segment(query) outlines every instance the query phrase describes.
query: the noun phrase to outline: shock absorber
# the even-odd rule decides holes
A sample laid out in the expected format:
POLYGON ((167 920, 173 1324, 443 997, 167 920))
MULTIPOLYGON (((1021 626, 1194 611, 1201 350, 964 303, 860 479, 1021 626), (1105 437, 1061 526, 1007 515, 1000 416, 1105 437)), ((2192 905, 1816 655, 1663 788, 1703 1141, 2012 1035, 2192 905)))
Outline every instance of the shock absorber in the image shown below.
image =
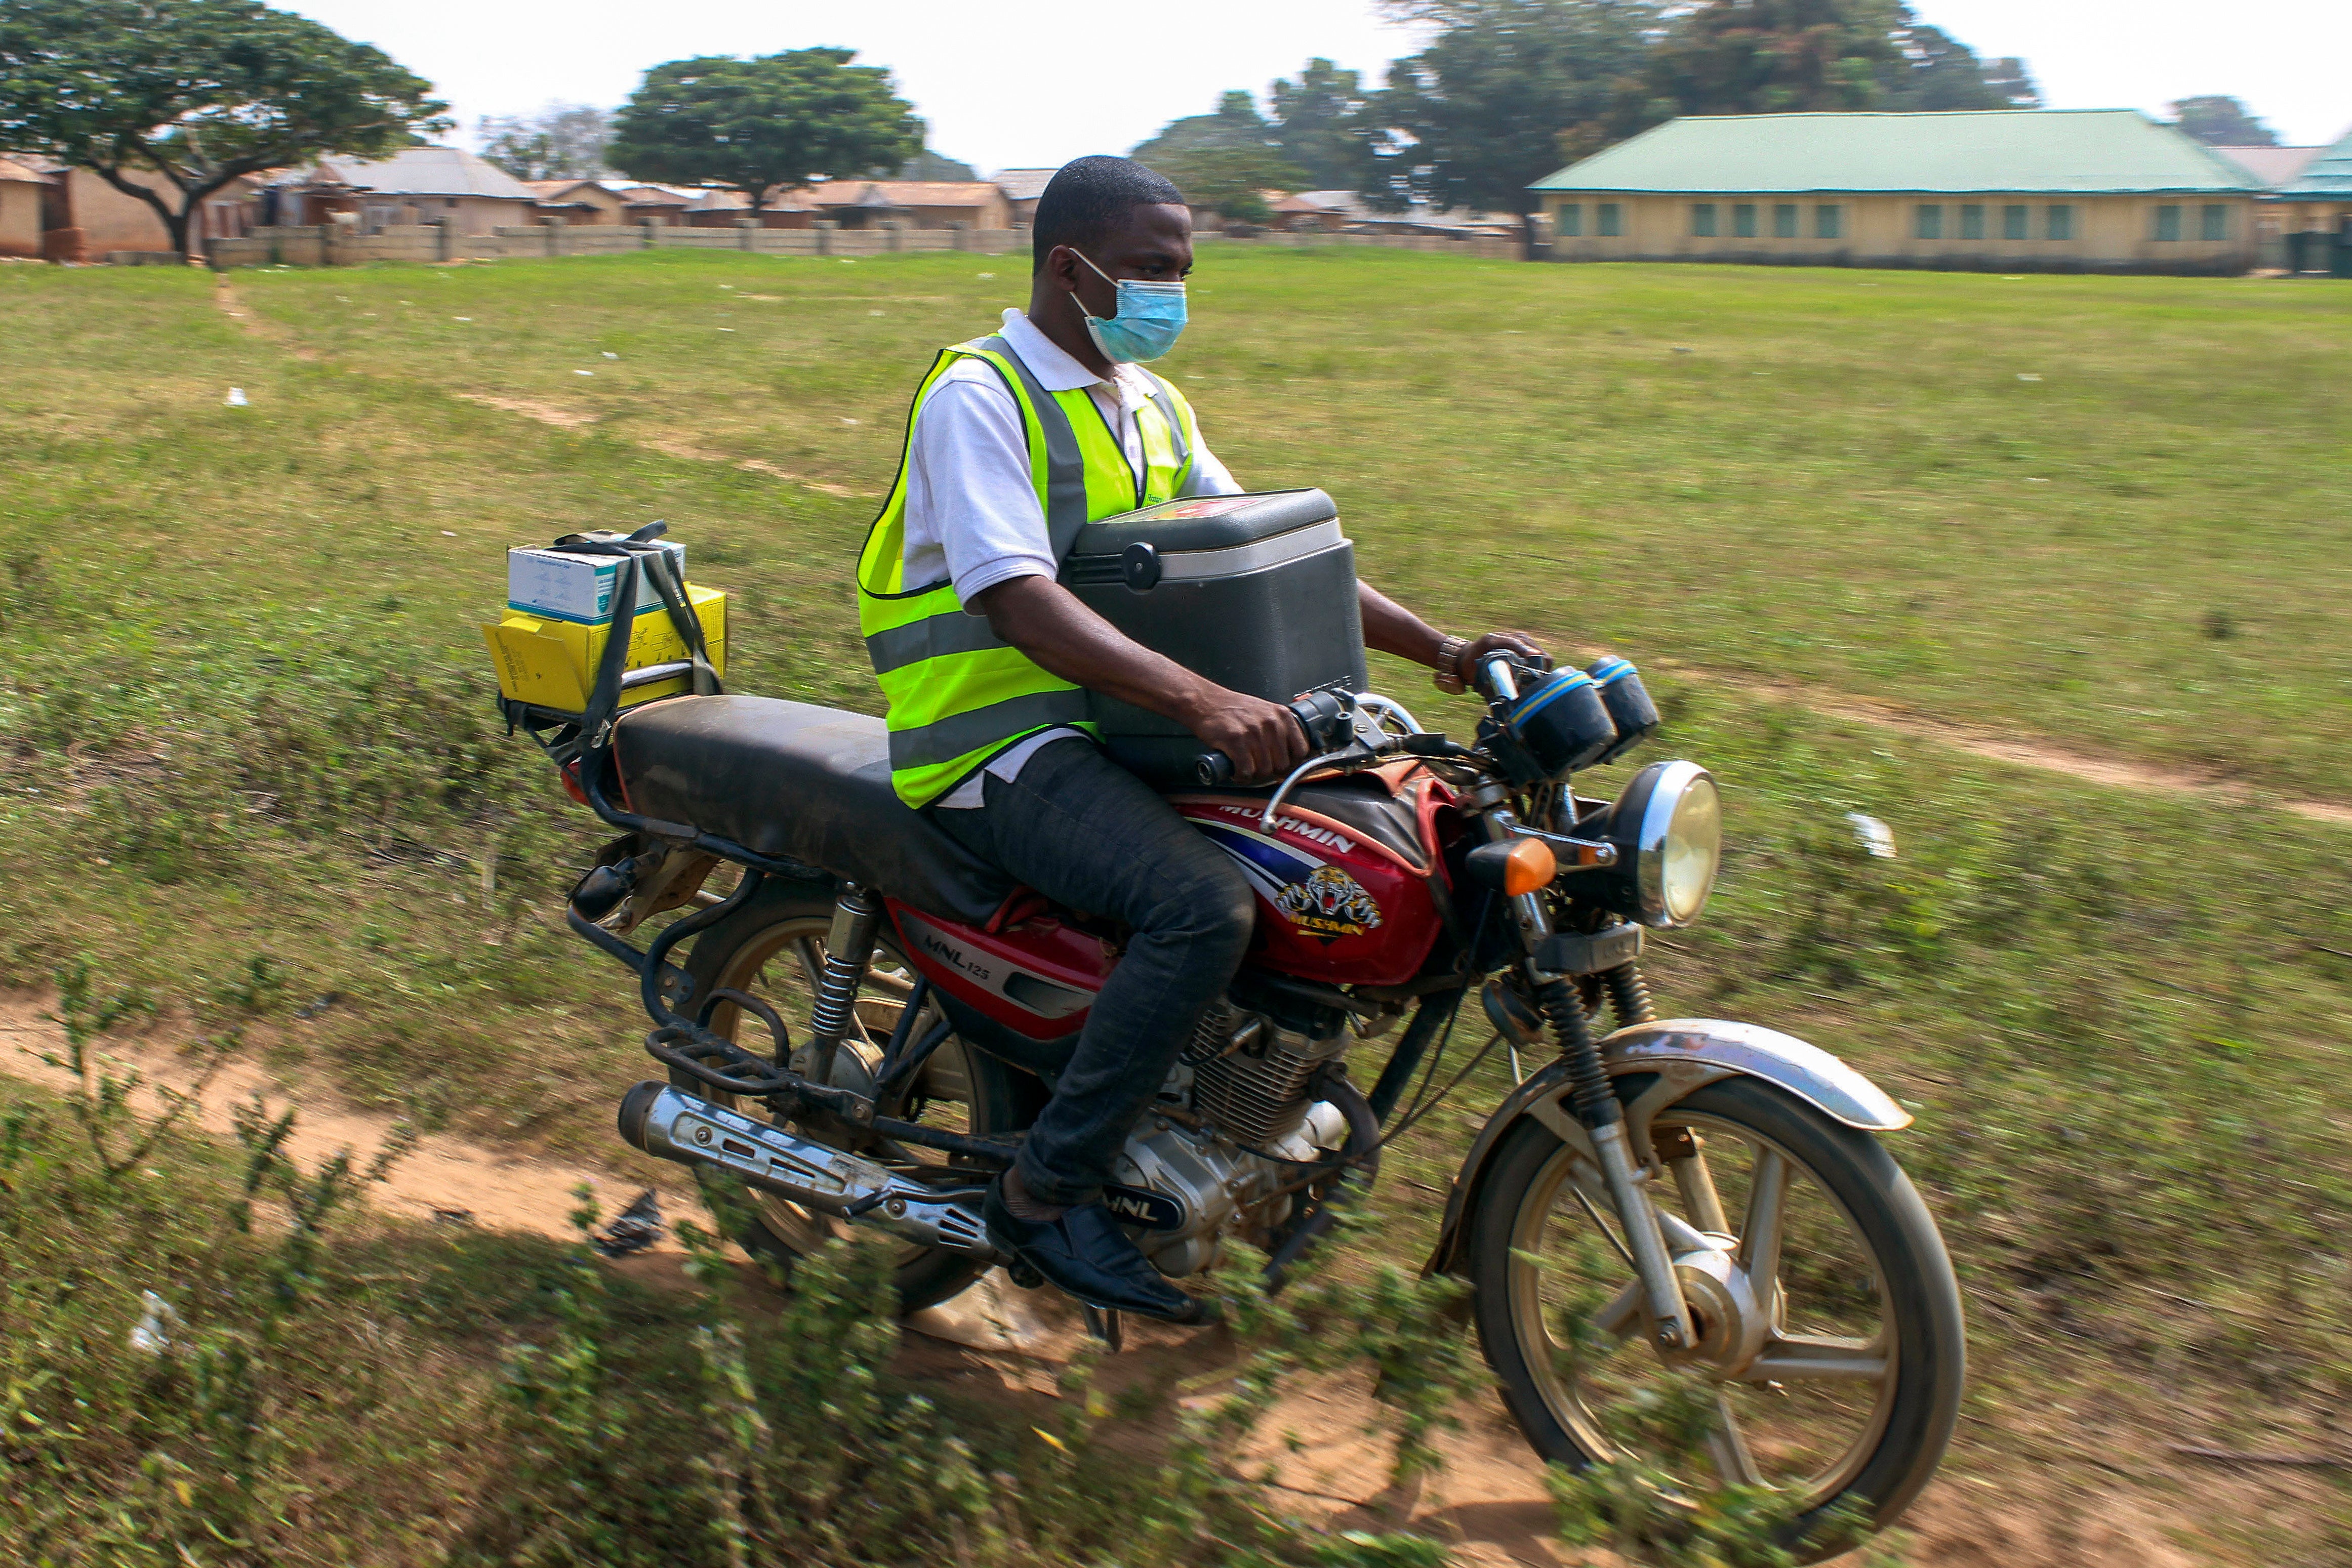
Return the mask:
POLYGON ((1648 988, 1636 963, 1629 962, 1604 973, 1603 978, 1620 1027, 1655 1022, 1657 1016, 1648 988))
MULTIPOLYGON (((1577 987, 1565 977, 1544 978, 1536 990, 1569 1074, 1575 1111, 1590 1139, 1602 1179, 1625 1235, 1654 1328, 1657 1349, 1665 1352, 1680 1351, 1689 1343, 1685 1302, 1648 1196, 1641 1186, 1622 1108, 1607 1072, 1577 987)), ((1615 988, 1616 970, 1611 973, 1612 996, 1623 1008, 1615 988)))
POLYGON ((1622 1123, 1623 1113, 1604 1068, 1578 987, 1566 978, 1554 978, 1538 987, 1536 998, 1551 1027, 1561 1059, 1570 1072, 1573 1101, 1580 1122, 1590 1128, 1622 1123))
POLYGON ((836 903, 811 1016, 811 1035, 805 1075, 819 1084, 830 1084, 836 1048, 856 1030, 856 1005, 876 942, 880 913, 880 903, 863 886, 845 883, 836 903))

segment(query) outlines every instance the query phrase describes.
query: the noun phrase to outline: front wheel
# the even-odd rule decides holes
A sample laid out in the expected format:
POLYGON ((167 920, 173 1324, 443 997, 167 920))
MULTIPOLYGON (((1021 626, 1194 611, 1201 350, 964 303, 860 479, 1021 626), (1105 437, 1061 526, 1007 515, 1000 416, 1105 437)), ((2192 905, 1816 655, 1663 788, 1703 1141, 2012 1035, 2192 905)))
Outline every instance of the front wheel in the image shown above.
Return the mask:
POLYGON ((1623 1242, 1596 1166, 1577 1146, 1530 1117, 1505 1136, 1470 1221, 1469 1259, 1481 1342, 1517 1421, 1539 1455, 1574 1468, 1636 1459, 1675 1494, 1739 1485, 1780 1493, 1783 1542, 1811 1562, 1846 1548, 1834 1521, 1891 1522, 1933 1476, 1956 1421, 1965 1373, 1965 1338, 1957 1282, 1934 1222, 1914 1186, 1879 1142, 1758 1079, 1736 1077, 1705 1086, 1657 1113, 1650 1139, 1663 1164, 1650 1186, 1693 1315, 1696 1347, 1669 1357, 1654 1353, 1623 1242))

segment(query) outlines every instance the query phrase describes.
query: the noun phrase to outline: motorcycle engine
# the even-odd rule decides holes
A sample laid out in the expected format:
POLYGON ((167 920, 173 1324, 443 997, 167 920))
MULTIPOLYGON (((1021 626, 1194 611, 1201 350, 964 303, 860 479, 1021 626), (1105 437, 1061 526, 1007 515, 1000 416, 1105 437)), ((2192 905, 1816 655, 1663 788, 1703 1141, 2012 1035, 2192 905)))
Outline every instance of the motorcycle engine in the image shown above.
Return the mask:
POLYGON ((1343 1052, 1351 1039, 1343 1019, 1310 1033, 1284 1028, 1265 1015, 1221 1002, 1209 1009, 1156 1103, 1139 1124, 1114 1167, 1115 1183, 1157 1195, 1164 1203, 1124 1202, 1116 1189, 1105 1194, 1114 1212, 1139 1226, 1136 1244, 1163 1274, 1178 1278, 1213 1267, 1227 1234, 1260 1247, 1293 1209, 1293 1197, 1267 1197, 1298 1173, 1289 1162, 1311 1161, 1344 1147, 1348 1130, 1342 1112, 1328 1101, 1310 1101, 1308 1084, 1317 1068, 1343 1052))

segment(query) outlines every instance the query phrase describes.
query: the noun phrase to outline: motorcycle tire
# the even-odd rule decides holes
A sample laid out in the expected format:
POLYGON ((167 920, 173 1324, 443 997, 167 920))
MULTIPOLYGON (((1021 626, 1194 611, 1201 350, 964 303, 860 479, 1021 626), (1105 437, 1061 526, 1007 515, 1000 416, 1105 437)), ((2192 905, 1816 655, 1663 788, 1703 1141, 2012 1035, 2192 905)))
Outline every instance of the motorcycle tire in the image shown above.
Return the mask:
MULTIPOLYGON (((696 1016, 730 1034, 726 1022, 713 1020, 710 996, 723 987, 759 992, 749 983, 771 956, 783 956, 795 939, 812 935, 821 946, 834 910, 835 893, 830 886, 772 879, 749 903, 696 938, 682 967, 693 980, 696 1016)), ((730 1200, 719 1211, 741 1213, 732 1236, 746 1250, 786 1278, 805 1251, 843 1228, 841 1224, 750 1191, 709 1167, 697 1167, 697 1177, 706 1189, 730 1200)), ((960 1051, 959 1076, 968 1090, 964 1131, 978 1134, 1007 1133, 1028 1124, 1047 1096, 1040 1081, 950 1036, 933 1055, 934 1063, 960 1051)), ((900 1311, 908 1313, 949 1299, 965 1289, 990 1267, 956 1251, 908 1244, 895 1270, 900 1311)), ((766 1054, 765 1031, 756 1019, 737 1013, 736 1023, 750 1025, 745 1048, 766 1054)), ((806 1011, 785 1009, 783 1019, 797 1040, 807 1024, 806 1011)), ((673 1085, 705 1095, 710 1092, 686 1074, 672 1071, 673 1085)), ((887 943, 877 960, 904 963, 887 943)), ((719 1011, 735 1015, 730 1004, 719 1011)))
MULTIPOLYGON (((1772 1148, 1829 1200, 1820 1212, 1842 1215, 1868 1252, 1881 1335, 1892 1330, 1894 1389, 1881 1387, 1871 1420, 1779 1542, 1801 1562, 1815 1562, 1852 1548, 1843 1530, 1818 1528, 1854 1511, 1879 1529, 1892 1522, 1933 1477, 1957 1421, 1965 1377, 1965 1331, 1957 1281, 1933 1218, 1912 1183, 1874 1134, 1848 1127, 1761 1080, 1738 1076, 1706 1085, 1657 1113, 1655 1126, 1671 1129, 1689 1118, 1710 1144, 1727 1134, 1772 1148)), ((1559 1363, 1579 1364, 1553 1340, 1542 1299, 1544 1276, 1534 1251, 1567 1194, 1561 1172, 1574 1157, 1560 1136, 1530 1117, 1508 1132, 1490 1166, 1470 1222, 1467 1261, 1482 1347, 1517 1423, 1542 1458, 1578 1469, 1622 1453, 1595 1452, 1612 1440, 1570 1427, 1593 1415, 1580 1391, 1564 1395, 1559 1363)), ((1603 1356, 1622 1354, 1647 1358, 1649 1352, 1631 1343, 1603 1356)), ((1791 1279, 1790 1255, 1785 1249, 1776 1281, 1791 1279)), ((1880 1340, 1881 1380, 1890 1363, 1880 1340)))

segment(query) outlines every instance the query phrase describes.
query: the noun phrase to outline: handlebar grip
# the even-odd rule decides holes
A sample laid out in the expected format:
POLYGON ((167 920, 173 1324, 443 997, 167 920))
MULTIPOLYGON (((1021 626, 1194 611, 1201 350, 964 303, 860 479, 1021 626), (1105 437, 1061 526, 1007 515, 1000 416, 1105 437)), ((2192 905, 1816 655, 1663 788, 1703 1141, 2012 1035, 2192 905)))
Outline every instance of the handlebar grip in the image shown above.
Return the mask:
MULTIPOLYGON (((1349 733, 1349 709, 1329 693, 1315 693, 1286 706, 1306 738, 1310 753, 1326 751, 1341 743, 1349 733)), ((1235 783, 1235 766, 1225 753, 1212 750, 1196 757, 1196 775, 1202 785, 1213 787, 1235 783)))

